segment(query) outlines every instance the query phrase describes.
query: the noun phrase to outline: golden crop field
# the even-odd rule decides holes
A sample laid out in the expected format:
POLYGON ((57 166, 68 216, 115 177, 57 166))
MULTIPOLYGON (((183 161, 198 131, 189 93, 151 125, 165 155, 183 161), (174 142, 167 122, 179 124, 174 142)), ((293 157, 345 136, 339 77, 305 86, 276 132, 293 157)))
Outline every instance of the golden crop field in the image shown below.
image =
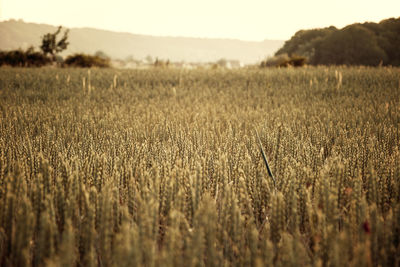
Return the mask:
POLYGON ((0 266, 358 266, 400 266, 400 68, 324 67, 296 69, 188 70, 161 69, 137 70, 92 69, 88 70, 48 68, 28 69, 0 68, 0 266), (276 181, 276 187, 269 176, 261 154, 256 130, 276 181))

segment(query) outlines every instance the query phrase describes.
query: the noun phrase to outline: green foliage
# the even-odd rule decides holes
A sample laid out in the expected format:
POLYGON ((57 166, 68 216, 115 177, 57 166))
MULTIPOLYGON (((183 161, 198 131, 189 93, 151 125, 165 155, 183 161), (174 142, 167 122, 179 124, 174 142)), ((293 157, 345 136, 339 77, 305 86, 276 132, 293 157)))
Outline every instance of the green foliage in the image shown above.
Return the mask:
POLYGON ((317 65, 372 65, 370 66, 385 65, 400 66, 400 53, 398 48, 400 45, 400 18, 396 19, 392 19, 382 20, 379 24, 375 23, 353 24, 339 30, 333 27, 320 29, 302 30, 296 33, 275 55, 289 54, 290 55, 296 54, 302 56, 307 57, 310 64, 317 65))
POLYGON ((27 51, 20 50, 4 51, 0 51, 0 66, 4 65, 8 66, 19 67, 38 67, 43 66, 48 64, 52 61, 40 52, 37 52, 31 47, 26 50, 27 51))
POLYGON ((83 68, 92 67, 98 67, 105 68, 110 67, 110 62, 109 58, 100 57, 99 55, 91 56, 93 55, 81 54, 76 54, 74 55, 69 56, 65 59, 64 64, 65 66, 74 67, 85 67, 83 68))
POLYGON ((49 33, 45 34, 42 38, 42 43, 40 47, 44 55, 50 54, 53 58, 54 58, 56 54, 64 50, 68 47, 69 43, 68 40, 67 42, 69 30, 65 30, 64 33, 63 37, 59 40, 57 40, 57 36, 61 33, 62 26, 59 26, 55 33, 49 33))
POLYGON ((185 71, 173 69, 153 68, 146 70, 81 69, 65 68, 20 69, 0 68, 0 266, 397 266, 400 261, 400 148, 400 97, 399 68, 337 67, 309 67, 280 69, 203 70, 185 71), (259 132, 261 143, 276 180, 276 191, 263 162, 255 129, 259 132))

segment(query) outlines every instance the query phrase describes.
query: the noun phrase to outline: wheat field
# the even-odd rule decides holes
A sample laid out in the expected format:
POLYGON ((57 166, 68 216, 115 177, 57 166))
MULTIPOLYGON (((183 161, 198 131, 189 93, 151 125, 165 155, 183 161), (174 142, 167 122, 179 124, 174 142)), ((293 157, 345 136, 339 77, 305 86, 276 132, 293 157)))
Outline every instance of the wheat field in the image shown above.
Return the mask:
POLYGON ((136 70, 94 69, 89 70, 48 68, 28 69, 0 68, 0 266, 342 266, 400 266, 400 68, 328 67, 311 67, 296 69, 186 70, 164 69, 136 70), (276 181, 276 187, 268 173, 261 154, 256 130, 276 181))

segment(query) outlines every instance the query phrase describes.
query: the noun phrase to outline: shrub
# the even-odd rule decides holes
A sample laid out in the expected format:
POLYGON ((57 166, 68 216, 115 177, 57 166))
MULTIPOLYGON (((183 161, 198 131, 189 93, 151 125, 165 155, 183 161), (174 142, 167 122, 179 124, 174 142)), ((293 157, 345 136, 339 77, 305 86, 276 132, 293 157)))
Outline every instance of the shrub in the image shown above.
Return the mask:
POLYGON ((305 65, 307 61, 307 58, 302 56, 294 55, 292 55, 290 60, 289 63, 291 65, 295 67, 300 67, 305 65))
POLYGON ((307 58, 302 56, 294 55, 289 56, 288 54, 281 54, 270 58, 268 58, 264 61, 261 62, 260 66, 261 68, 270 67, 290 67, 288 66, 300 67, 305 65, 307 61, 307 58))
POLYGON ((26 53, 26 60, 27 66, 31 66, 38 67, 46 65, 51 63, 52 62, 51 59, 46 56, 40 52, 39 52, 34 51, 30 53, 26 53))
POLYGON ((68 56, 64 62, 64 66, 75 67, 98 67, 105 68, 110 67, 110 60, 108 59, 102 58, 98 56, 94 56, 85 54, 77 54, 69 56, 68 56))
POLYGON ((16 67, 38 67, 46 65, 52 62, 51 60, 43 54, 36 51, 31 47, 24 51, 20 49, 9 51, 0 51, 0 66, 5 65, 16 67))

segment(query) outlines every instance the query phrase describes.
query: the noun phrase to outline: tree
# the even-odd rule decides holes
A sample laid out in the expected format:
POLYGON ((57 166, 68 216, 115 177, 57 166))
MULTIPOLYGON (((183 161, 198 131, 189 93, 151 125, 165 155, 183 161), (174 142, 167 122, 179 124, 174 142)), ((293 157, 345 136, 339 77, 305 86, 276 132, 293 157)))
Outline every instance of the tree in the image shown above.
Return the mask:
POLYGON ((64 34, 62 38, 58 41, 57 42, 57 37, 61 32, 62 26, 59 26, 56 32, 54 33, 49 33, 45 34, 42 38, 42 44, 40 48, 45 56, 46 54, 46 57, 49 53, 54 61, 56 57, 56 54, 66 49, 69 44, 68 40, 67 42, 69 30, 68 29, 64 31, 64 34))
POLYGON ((387 61, 387 56, 384 50, 380 48, 375 34, 370 30, 359 24, 353 24, 333 33, 324 39, 319 45, 316 51, 314 60, 317 64, 332 65, 367 65, 376 66, 387 61))
POLYGON ((312 61, 316 48, 319 42, 327 36, 328 36, 332 33, 338 30, 332 26, 328 28, 305 30, 301 30, 295 33, 295 34, 290 40, 286 41, 283 47, 276 52, 275 56, 282 55, 286 54, 290 56, 295 54, 301 56, 306 57, 312 61))
POLYGON ((287 54, 290 57, 295 54, 308 58, 308 63, 312 65, 343 65, 369 65, 374 66, 382 64, 385 65, 400 66, 400 29, 400 17, 383 20, 379 23, 366 22, 362 24, 356 23, 348 26, 341 29, 337 29, 332 26, 328 28, 319 29, 303 30, 298 31, 290 40, 286 41, 283 47, 276 52, 275 56, 287 54))

